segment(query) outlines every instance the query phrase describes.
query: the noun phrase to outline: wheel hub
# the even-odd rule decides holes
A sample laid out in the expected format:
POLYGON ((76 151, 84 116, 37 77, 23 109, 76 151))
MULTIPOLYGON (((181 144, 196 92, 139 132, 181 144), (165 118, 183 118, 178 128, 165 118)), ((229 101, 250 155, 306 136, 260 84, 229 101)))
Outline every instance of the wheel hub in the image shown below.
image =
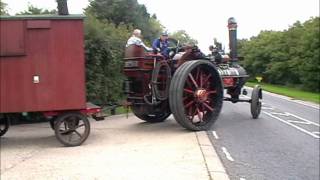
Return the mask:
POLYGON ((204 89, 198 89, 197 91, 196 89, 195 96, 195 97, 198 101, 202 102, 207 101, 208 97, 207 91, 204 89))

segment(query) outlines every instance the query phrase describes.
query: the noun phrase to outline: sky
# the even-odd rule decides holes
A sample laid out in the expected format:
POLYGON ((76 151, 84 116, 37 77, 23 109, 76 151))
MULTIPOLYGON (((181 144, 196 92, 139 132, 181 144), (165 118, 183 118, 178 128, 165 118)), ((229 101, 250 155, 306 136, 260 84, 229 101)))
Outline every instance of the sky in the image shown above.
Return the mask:
MULTIPOLYGON (((247 38, 258 35, 261 30, 282 30, 287 29, 291 25, 298 20, 302 22, 306 21, 311 17, 319 16, 319 0, 231 0, 198 0, 194 1, 180 0, 137 0, 141 4, 145 4, 150 14, 155 14, 160 21, 170 33, 179 30, 186 30, 190 36, 198 40, 200 49, 205 52, 208 52, 208 46, 213 44, 213 39, 216 38, 228 49, 228 36, 227 21, 229 17, 235 17, 238 23, 238 39, 247 38)), ((40 8, 52 9, 56 8, 56 0, 1 0, 8 4, 10 15, 27 9, 28 3, 40 8)), ((73 14, 81 14, 84 8, 89 4, 88 0, 68 0, 69 12, 73 14)))

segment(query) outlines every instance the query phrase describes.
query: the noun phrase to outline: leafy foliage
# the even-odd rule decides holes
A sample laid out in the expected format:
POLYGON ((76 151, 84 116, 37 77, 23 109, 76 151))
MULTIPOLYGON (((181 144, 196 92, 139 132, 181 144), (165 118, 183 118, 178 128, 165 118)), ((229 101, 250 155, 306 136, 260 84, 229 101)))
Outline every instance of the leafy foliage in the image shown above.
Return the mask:
POLYGON ((0 15, 9 15, 7 9, 7 4, 1 1, 0 2, 0 15))
POLYGON ((138 4, 137 0, 95 0, 90 2, 90 4, 86 11, 96 17, 100 20, 107 20, 113 23, 117 26, 123 24, 137 28, 141 29, 145 40, 150 43, 154 38, 158 37, 162 30, 163 30, 163 26, 157 20, 155 15, 151 16, 147 11, 145 5, 138 4))
POLYGON ((121 92, 123 77, 121 70, 123 65, 122 60, 124 52, 124 46, 126 43, 127 38, 130 34, 129 30, 127 29, 125 25, 121 24, 117 26, 107 21, 102 22, 93 16, 87 13, 87 17, 85 21, 85 46, 86 54, 87 96, 89 100, 100 104, 104 104, 112 102, 116 102, 121 96, 121 92))
POLYGON ((52 10, 45 9, 39 8, 30 4, 28 5, 28 9, 24 11, 17 13, 17 15, 33 15, 48 14, 56 14, 57 12, 58 11, 54 9, 52 10))
POLYGON ((319 92, 320 88, 319 86, 320 78, 319 74, 320 70, 319 57, 320 44, 319 39, 320 35, 319 30, 319 17, 312 18, 303 23, 297 22, 292 25, 288 30, 282 31, 262 31, 259 35, 248 40, 245 39, 238 42, 239 54, 245 57, 243 64, 252 77, 259 75, 264 77, 264 81, 270 83, 284 85, 297 86, 303 89, 319 92))
POLYGON ((181 44, 197 45, 198 44, 197 40, 193 39, 185 30, 178 30, 180 31, 176 31, 171 34, 170 33, 170 37, 175 39, 178 40, 179 40, 180 44, 181 44))

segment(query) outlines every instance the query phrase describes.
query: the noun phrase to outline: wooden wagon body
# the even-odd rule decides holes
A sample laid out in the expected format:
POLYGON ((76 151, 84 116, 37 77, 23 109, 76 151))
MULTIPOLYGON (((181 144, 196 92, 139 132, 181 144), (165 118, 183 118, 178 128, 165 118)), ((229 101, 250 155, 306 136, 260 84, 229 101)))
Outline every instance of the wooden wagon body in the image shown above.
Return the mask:
POLYGON ((84 16, 74 15, 40 15, 32 16, 0 16, 0 126, 0 136, 4 135, 7 131, 9 127, 10 121, 18 119, 48 119, 51 127, 55 132, 57 139, 63 144, 67 146, 76 146, 81 144, 88 138, 90 131, 90 124, 86 116, 92 115, 97 120, 103 120, 103 117, 98 117, 94 114, 101 112, 101 108, 92 104, 86 102, 85 79, 84 43, 83 22, 84 16))
POLYGON ((85 78, 83 24, 83 16, 72 16, 23 16, 1 17, 0 22, 1 49, 0 54, 0 113, 25 112, 82 109, 86 107, 85 90, 85 78))

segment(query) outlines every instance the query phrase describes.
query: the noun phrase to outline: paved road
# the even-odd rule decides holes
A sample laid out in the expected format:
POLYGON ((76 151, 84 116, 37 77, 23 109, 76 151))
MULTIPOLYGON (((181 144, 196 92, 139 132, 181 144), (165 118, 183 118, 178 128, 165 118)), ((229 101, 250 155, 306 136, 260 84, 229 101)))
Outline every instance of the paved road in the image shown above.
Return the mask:
POLYGON ((211 177, 218 176, 214 179, 222 180, 223 175, 221 163, 217 161, 217 155, 211 151, 215 150, 210 145, 211 143, 204 132, 197 133, 185 130, 174 121, 171 117, 165 122, 152 124, 143 122, 132 115, 127 119, 124 115, 108 117, 105 121, 91 121, 91 134, 85 143, 77 147, 64 147, 56 140, 48 123, 28 124, 17 125, 11 127, 6 135, 0 139, 0 180, 7 180, 107 180, 207 180, 211 177))
POLYGON ((226 101, 219 119, 208 134, 226 169, 229 175, 231 180, 315 180, 319 179, 319 109, 307 106, 285 99, 265 93, 263 103, 263 110, 258 120, 251 119, 250 111, 250 107, 248 103, 243 103, 233 104, 226 101))

